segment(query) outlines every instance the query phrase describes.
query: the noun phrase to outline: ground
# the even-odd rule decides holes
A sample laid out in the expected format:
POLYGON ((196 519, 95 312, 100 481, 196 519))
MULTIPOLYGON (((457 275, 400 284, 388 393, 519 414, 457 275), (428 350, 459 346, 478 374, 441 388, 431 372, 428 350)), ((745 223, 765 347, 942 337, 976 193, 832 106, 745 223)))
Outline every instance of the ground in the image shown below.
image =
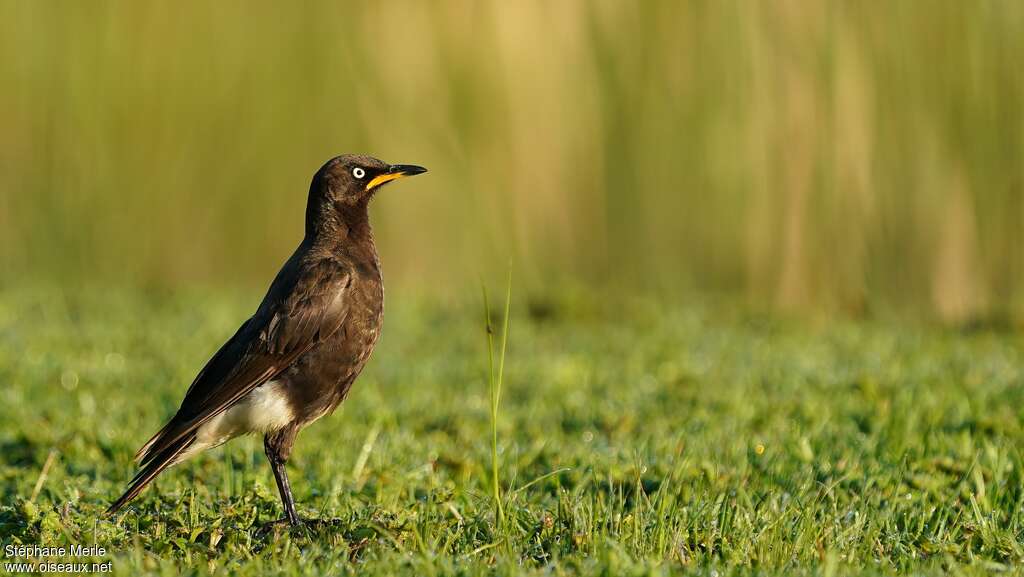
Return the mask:
POLYGON ((390 292, 383 341, 344 407, 301 433, 289 468, 301 515, 329 521, 298 532, 268 525, 281 515, 276 489, 257 438, 243 438, 168 471, 125 512, 108 519, 101 513, 131 479, 133 452, 170 416, 198 368, 257 304, 258 291, 84 291, 0 289, 0 462, 0 540, 3 544, 100 545, 104 555, 66 561, 110 561, 114 574, 281 574, 440 575, 451 574, 652 575, 847 574, 1019 572, 1024 560, 1022 337, 1007 327, 940 328, 924 323, 784 319, 725 304, 635 302, 577 292, 516 299, 497 436, 505 518, 496 522, 490 483, 490 419, 482 309, 472 290, 465 299, 431 300, 390 292))

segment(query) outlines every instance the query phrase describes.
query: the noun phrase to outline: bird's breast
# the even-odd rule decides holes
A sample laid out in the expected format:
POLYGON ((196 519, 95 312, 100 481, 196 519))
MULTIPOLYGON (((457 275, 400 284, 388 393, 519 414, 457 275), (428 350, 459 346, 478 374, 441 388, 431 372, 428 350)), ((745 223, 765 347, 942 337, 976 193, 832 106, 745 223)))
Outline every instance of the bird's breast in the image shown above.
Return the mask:
POLYGON ((343 290, 346 311, 344 319, 338 329, 301 357, 287 372, 288 389, 291 403, 298 413, 296 421, 307 424, 329 413, 342 402, 368 360, 380 336, 383 317, 383 287, 379 263, 371 246, 369 250, 345 253, 343 260, 351 275, 351 281, 343 290))
POLYGON ((380 282, 372 279, 358 278, 349 289, 350 302, 348 313, 341 327, 321 345, 308 353, 301 363, 302 369, 295 377, 296 383, 301 383, 299 395, 308 397, 298 404, 311 407, 310 416, 315 419, 332 410, 343 401, 356 378, 368 361, 381 333, 383 314, 383 290, 380 282))

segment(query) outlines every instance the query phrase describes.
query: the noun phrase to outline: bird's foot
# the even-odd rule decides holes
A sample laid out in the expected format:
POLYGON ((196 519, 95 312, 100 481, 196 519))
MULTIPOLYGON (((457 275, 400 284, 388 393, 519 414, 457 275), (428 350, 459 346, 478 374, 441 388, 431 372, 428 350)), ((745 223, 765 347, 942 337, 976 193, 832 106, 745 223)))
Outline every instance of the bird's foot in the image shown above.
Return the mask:
POLYGON ((284 532, 307 529, 306 520, 299 517, 291 518, 286 516, 276 520, 266 522, 259 526, 258 535, 262 537, 271 534, 280 534, 284 532))
POLYGON ((350 525, 342 519, 330 519, 302 518, 290 519, 286 516, 276 520, 263 523, 259 528, 257 534, 261 538, 273 535, 277 536, 285 534, 298 535, 308 535, 324 533, 332 533, 346 528, 350 525))

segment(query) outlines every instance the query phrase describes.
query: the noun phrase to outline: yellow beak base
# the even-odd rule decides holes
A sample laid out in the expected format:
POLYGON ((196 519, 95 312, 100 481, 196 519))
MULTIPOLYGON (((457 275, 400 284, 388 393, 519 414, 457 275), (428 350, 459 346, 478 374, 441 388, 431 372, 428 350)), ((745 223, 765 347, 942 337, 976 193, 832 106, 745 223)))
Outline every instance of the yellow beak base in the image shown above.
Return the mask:
POLYGON ((367 183, 365 190, 369 191, 387 182, 405 177, 406 174, 400 172, 396 173, 387 173, 379 175, 375 177, 367 183))

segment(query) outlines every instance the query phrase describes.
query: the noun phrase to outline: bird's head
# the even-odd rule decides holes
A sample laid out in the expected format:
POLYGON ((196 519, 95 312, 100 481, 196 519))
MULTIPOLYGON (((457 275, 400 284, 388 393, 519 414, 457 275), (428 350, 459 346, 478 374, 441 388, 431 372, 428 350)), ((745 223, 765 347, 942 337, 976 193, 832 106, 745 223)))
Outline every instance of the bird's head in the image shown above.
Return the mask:
POLYGON ((401 178, 426 172, 425 168, 419 166, 398 164, 391 165, 373 157, 361 155, 341 155, 330 160, 321 167, 314 177, 313 186, 318 188, 335 203, 355 204, 370 198, 379 187, 388 182, 401 178))
POLYGON ((307 227, 313 225, 315 220, 326 210, 347 213, 353 210, 364 211, 368 202, 382 185, 401 178, 426 172, 425 168, 416 165, 398 164, 389 164, 370 156, 345 154, 334 158, 325 163, 314 176, 311 184, 307 212, 307 227))

